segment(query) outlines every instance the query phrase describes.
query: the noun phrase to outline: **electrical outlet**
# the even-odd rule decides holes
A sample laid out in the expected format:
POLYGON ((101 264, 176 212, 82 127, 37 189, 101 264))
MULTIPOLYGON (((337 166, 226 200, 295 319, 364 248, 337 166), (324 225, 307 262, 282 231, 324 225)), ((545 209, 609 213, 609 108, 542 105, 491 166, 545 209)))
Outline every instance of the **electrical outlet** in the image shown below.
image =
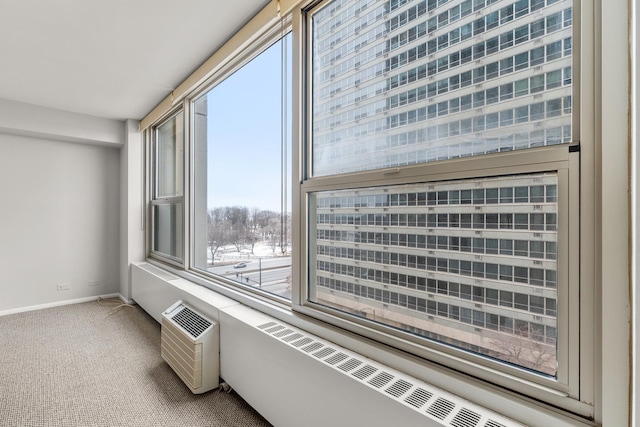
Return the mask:
POLYGON ((100 286, 99 285, 99 281, 97 280, 90 280, 89 282, 89 286, 92 287, 100 286))
POLYGON ((69 290, 70 288, 70 284, 68 283, 59 283, 61 284, 57 284, 57 291, 62 291, 69 290))

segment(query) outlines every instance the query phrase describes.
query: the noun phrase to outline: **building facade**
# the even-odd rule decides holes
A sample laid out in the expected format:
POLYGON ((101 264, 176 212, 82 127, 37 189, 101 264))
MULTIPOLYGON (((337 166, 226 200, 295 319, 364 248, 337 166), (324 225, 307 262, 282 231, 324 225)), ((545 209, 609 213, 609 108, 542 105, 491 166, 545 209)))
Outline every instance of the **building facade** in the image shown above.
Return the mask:
MULTIPOLYGON (((319 176, 387 168, 567 143, 572 141, 572 2, 557 0, 497 0, 349 1, 333 1, 313 15, 313 174, 319 176)), ((553 172, 347 189, 315 193, 310 206, 316 219, 313 231, 312 297, 316 302, 383 323, 439 342, 492 357, 552 376, 556 373, 557 306, 559 274, 558 247, 564 242, 558 232, 558 173, 553 172)))

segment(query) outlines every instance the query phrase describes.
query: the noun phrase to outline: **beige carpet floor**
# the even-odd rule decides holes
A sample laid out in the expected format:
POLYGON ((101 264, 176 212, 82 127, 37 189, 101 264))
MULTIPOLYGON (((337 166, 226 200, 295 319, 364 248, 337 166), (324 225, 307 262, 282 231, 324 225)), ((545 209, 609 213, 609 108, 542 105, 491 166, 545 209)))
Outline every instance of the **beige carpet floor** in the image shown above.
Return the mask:
POLYGON ((138 307, 124 307, 110 314, 114 306, 105 306, 90 302, 4 316, 0 317, 0 426, 153 426, 270 426, 265 420, 236 394, 214 391, 194 396, 160 357, 160 328, 157 322, 138 307))

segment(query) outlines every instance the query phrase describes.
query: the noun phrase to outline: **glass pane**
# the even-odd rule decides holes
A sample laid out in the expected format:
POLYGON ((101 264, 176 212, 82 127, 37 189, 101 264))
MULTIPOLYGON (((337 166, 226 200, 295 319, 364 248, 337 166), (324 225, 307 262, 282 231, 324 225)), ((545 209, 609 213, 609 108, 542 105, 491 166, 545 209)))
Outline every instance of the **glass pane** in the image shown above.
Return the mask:
POLYGON ((156 128, 155 133, 156 178, 156 192, 155 197, 158 198, 181 196, 183 191, 183 125, 182 114, 180 113, 166 122, 156 128))
POLYGON ((519 1, 499 9, 481 8, 475 12, 472 22, 448 20, 440 17, 465 15, 473 10, 471 1, 452 0, 435 6, 432 19, 402 20, 408 10, 419 7, 410 5, 389 11, 387 2, 379 1, 369 5, 367 13, 357 13, 348 0, 328 1, 312 15, 312 175, 319 176, 376 169, 569 142, 571 138, 571 108, 562 108, 571 103, 571 78, 559 79, 571 66, 572 19, 561 19, 563 10, 571 11, 572 0, 557 1, 550 7, 529 6, 529 1, 519 1), (480 33, 485 41, 474 41, 473 46, 463 46, 464 40, 480 33), (565 129, 564 139, 558 138, 555 129, 565 129))
POLYGON ((153 205, 153 251, 175 258, 183 259, 183 203, 175 203, 173 204, 153 205))
POLYGON ((195 237, 194 241, 195 267, 206 271, 289 299, 291 291, 291 83, 291 36, 287 35, 194 102, 195 174, 195 237))
POLYGON ((557 355, 555 347, 557 283, 557 231, 555 225, 558 207, 555 198, 544 201, 538 196, 541 188, 557 188, 556 174, 529 175, 321 192, 312 193, 310 237, 312 251, 310 266, 310 300, 429 339, 531 369, 555 377, 557 355), (438 202, 416 207, 411 205, 409 194, 429 200, 432 193, 438 202), (395 218, 420 216, 427 215, 427 224, 409 220, 402 222, 395 218), (499 196, 512 193, 515 187, 517 195, 536 194, 534 200, 499 196), (443 195, 468 193, 468 204, 460 204, 458 198, 443 195), (392 301, 378 291, 388 291, 399 295, 392 301), (426 235, 426 245, 413 244, 426 235), (544 221, 553 221, 552 227, 544 228, 544 221), (543 313, 543 296, 549 309, 543 313), (429 311, 429 303, 436 304, 433 312, 429 311), (515 217, 517 227, 511 227, 515 217))

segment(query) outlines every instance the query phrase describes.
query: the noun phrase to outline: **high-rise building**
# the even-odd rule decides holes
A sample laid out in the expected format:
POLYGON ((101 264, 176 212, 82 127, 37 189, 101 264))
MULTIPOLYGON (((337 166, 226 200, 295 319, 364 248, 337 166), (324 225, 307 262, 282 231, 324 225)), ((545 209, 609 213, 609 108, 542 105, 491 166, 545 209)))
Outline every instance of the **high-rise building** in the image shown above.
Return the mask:
MULTIPOLYGON (((572 125, 572 2, 557 0, 501 0, 345 1, 333 1, 313 14, 313 175, 320 176, 417 164, 570 142, 572 125)), ((553 375, 556 371, 558 220, 558 174, 537 173, 352 189, 315 193, 315 262, 315 301, 444 343, 553 375)))

